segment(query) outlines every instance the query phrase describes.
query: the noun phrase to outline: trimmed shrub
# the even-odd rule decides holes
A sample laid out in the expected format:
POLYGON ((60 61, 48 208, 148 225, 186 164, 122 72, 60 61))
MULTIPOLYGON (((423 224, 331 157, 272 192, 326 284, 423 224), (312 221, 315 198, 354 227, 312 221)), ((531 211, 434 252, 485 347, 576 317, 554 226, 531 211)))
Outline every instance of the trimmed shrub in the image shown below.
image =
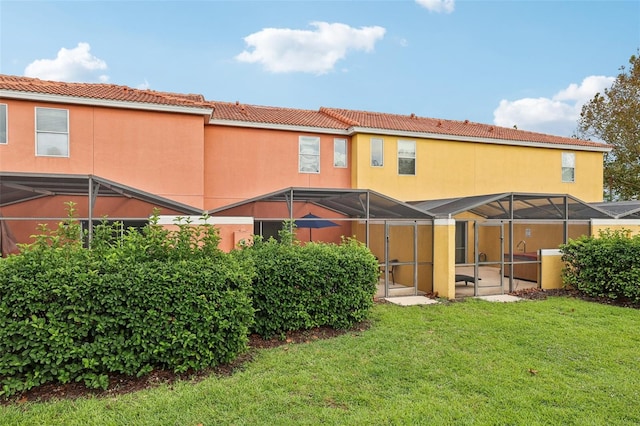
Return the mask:
POLYGON ((612 299, 628 300, 636 303, 640 302, 640 236, 631 237, 629 231, 608 231, 600 232, 598 237, 584 236, 570 241, 566 244, 561 246, 562 258, 566 266, 563 271, 563 281, 566 286, 574 288, 588 296, 601 297, 612 299))
POLYGON ((217 250, 217 230, 185 227, 168 234, 153 222, 141 233, 131 228, 123 238, 113 238, 114 230, 104 223, 97 231, 93 250, 82 249, 79 227, 71 221, 60 225, 59 230, 48 232, 45 228, 32 245, 24 247, 20 255, 11 256, 0 263, 0 395, 8 396, 51 381, 61 382, 82 381, 89 387, 108 387, 108 373, 143 375, 155 368, 169 369, 178 372, 200 369, 231 361, 247 349, 249 329, 253 321, 253 308, 248 294, 255 269, 248 260, 235 254, 226 254, 217 250))
POLYGON ((255 312, 254 332, 266 338, 292 330, 300 330, 323 326, 346 329, 367 318, 372 306, 379 274, 377 261, 367 247, 353 239, 346 239, 340 245, 323 243, 310 243, 302 246, 285 235, 281 242, 271 239, 265 242, 257 237, 253 245, 244 249, 243 253, 253 259, 256 269, 251 296, 255 312))
POLYGON ((219 233, 212 225, 193 226, 185 220, 178 222, 178 231, 169 231, 158 225, 157 211, 143 231, 128 229, 123 236, 117 224, 110 225, 105 221, 95 227, 90 249, 83 248, 83 236, 72 203, 68 203, 69 218, 52 231, 42 224, 32 244, 21 246, 21 254, 0 261, 0 395, 9 396, 48 382, 83 381, 88 387, 107 388, 110 372, 141 376, 156 368, 185 372, 229 362, 246 350, 250 331, 268 337, 288 331, 324 326, 346 329, 365 319, 372 308, 379 273, 377 261, 369 249, 355 240, 345 239, 341 245, 312 243, 301 247, 291 230, 280 231, 281 243, 274 240, 264 241, 257 237, 254 244, 228 254, 218 250, 219 233))

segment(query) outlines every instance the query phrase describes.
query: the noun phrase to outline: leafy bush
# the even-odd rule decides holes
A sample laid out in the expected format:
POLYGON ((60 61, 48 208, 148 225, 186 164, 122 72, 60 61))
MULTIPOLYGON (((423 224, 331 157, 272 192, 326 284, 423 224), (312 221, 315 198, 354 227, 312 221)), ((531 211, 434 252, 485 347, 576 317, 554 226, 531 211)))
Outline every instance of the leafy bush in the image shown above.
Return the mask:
POLYGON ((109 373, 117 372, 132 375, 142 375, 158 367, 180 372, 199 369, 231 361, 246 349, 254 312, 248 294, 255 269, 248 260, 236 254, 225 254, 217 249, 218 235, 214 227, 180 226, 178 230, 170 232, 158 226, 157 215, 141 233, 130 228, 122 238, 114 238, 114 228, 105 223, 97 227, 91 250, 83 249, 79 224, 72 220, 65 221, 53 232, 42 226, 33 244, 22 247, 21 255, 11 256, 0 263, 0 395, 6 396, 49 382, 84 381, 87 386, 107 388, 109 373))
POLYGON ((566 244, 561 246, 562 258, 566 265, 563 271, 563 281, 565 285, 574 288, 587 295, 640 302, 640 236, 631 237, 629 231, 612 231, 608 230, 600 233, 598 237, 591 237, 583 236, 566 244))
POLYGON ((250 331, 264 336, 321 326, 347 328, 366 318, 372 306, 378 278, 378 264, 372 253, 361 243, 348 239, 340 245, 314 243, 302 246, 294 239, 293 224, 280 232, 280 241, 256 239, 254 244, 228 254, 218 250, 219 232, 212 225, 193 226, 186 220, 179 221, 176 232, 159 226, 157 211, 143 230, 128 229, 123 235, 117 224, 101 223, 94 228, 90 249, 84 248, 81 227, 75 219, 74 204, 68 203, 69 218, 52 230, 42 224, 32 244, 21 246, 21 254, 0 261, 0 395, 8 396, 48 382, 82 381, 89 387, 107 388, 109 373, 144 375, 156 367, 180 372, 199 369, 231 361, 246 349, 250 331))
POLYGON ((257 272, 253 281, 251 297, 255 311, 255 320, 253 331, 265 337, 281 334, 290 330, 299 330, 322 326, 345 329, 365 319, 372 307, 379 273, 376 259, 367 247, 354 239, 346 239, 340 245, 323 243, 310 243, 303 246, 292 239, 285 222, 285 230, 280 234, 281 242, 271 239, 266 241, 256 238, 253 245, 244 249, 243 253, 253 260, 257 272))

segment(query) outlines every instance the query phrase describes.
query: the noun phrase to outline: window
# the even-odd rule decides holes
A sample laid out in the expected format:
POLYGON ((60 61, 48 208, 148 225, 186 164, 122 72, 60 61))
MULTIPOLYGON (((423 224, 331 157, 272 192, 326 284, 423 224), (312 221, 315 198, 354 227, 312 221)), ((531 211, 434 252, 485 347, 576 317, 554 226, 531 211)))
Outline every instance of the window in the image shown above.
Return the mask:
POLYGON ((562 153, 562 182, 575 182, 575 153, 562 153))
POLYGON ((341 168, 347 168, 347 139, 334 139, 334 167, 341 168))
POLYGON ((416 173, 415 160, 416 162, 416 148, 415 141, 408 141, 398 140, 398 174, 403 175, 415 175, 416 173))
POLYGON ((62 109, 44 108, 36 107, 36 156, 44 156, 69 157, 69 152, 68 115, 68 110, 62 109))
POLYGON ((7 144, 8 139, 7 136, 8 132, 7 117, 7 104, 0 104, 0 144, 7 144))
POLYGON ((371 140, 371 166, 376 167, 383 167, 383 139, 373 138, 371 140))
POLYGON ((319 173, 320 169, 320 137, 299 136, 299 173, 319 173))

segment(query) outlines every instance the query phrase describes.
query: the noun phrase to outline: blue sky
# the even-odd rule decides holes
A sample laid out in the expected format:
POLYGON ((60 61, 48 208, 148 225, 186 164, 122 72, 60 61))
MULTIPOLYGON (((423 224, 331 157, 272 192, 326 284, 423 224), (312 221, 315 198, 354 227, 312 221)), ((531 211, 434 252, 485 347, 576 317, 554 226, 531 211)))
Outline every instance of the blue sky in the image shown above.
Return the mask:
POLYGON ((581 105, 607 86, 640 47, 640 0, 588 0, 486 1, 482 0, 308 1, 14 1, 0 0, 0 73, 64 81, 103 82, 162 91, 202 94, 209 100, 317 110, 321 106, 476 121, 566 136, 573 135, 581 105))

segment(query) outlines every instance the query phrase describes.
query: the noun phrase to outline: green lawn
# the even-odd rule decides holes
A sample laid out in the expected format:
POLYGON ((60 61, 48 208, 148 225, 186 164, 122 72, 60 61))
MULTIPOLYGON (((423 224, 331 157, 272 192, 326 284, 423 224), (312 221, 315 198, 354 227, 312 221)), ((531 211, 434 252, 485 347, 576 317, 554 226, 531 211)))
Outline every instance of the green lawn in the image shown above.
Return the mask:
POLYGON ((112 398, 36 403, 0 407, 0 423, 15 425, 221 425, 343 424, 354 425, 450 424, 461 425, 619 425, 640 424, 640 311, 596 304, 568 298, 551 298, 547 300, 512 303, 495 303, 473 300, 458 303, 409 307, 386 304, 374 306, 372 327, 364 332, 353 332, 334 339, 288 345, 259 352, 255 360, 231 377, 211 378, 197 383, 185 382, 112 398))

